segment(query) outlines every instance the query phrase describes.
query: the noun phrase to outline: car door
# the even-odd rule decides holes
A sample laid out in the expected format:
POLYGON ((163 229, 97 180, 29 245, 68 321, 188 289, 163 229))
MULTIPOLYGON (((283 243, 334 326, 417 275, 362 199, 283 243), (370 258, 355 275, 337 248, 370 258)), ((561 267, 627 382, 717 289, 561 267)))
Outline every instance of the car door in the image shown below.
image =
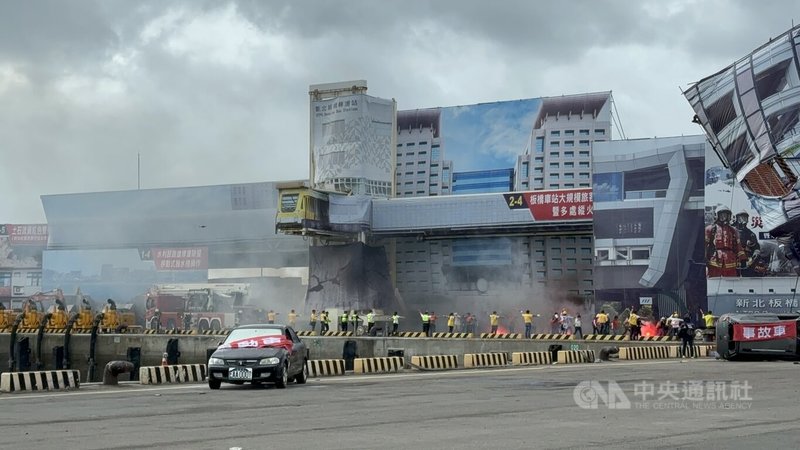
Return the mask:
POLYGON ((286 327, 286 337, 292 341, 292 350, 290 353, 290 364, 293 369, 293 374, 297 374, 301 372, 306 352, 304 343, 299 338, 296 333, 291 327, 286 327))

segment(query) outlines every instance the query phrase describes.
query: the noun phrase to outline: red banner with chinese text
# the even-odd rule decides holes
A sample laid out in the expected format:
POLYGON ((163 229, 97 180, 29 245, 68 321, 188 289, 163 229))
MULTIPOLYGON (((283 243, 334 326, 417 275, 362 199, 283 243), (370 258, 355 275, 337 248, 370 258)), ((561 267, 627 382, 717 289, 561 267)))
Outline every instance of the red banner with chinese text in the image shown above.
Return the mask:
POLYGON ((46 244, 48 239, 48 228, 46 224, 4 224, 0 226, 0 235, 7 235, 10 244, 18 244, 41 245, 46 244))
POLYGON ((783 322, 765 323, 735 323, 733 341, 758 341, 782 339, 794 339, 797 335, 797 323, 794 321, 781 321, 783 322))
POLYGON ((232 341, 221 346, 220 348, 229 348, 233 349, 238 348, 282 348, 291 351, 293 345, 292 341, 282 335, 273 336, 259 336, 232 341))
POLYGON ((578 189, 538 192, 526 193, 528 204, 534 219, 538 221, 553 220, 591 219, 593 209, 592 188, 585 188, 583 189, 578 189))

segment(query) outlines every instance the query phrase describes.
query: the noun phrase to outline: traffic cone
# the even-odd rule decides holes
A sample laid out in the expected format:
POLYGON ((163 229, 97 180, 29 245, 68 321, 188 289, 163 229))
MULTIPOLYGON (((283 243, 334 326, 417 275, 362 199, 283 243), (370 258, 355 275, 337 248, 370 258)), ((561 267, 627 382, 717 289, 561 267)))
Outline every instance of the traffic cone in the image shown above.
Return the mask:
POLYGON ((165 351, 165 353, 163 353, 161 364, 163 366, 167 366, 169 365, 167 359, 168 355, 165 351))

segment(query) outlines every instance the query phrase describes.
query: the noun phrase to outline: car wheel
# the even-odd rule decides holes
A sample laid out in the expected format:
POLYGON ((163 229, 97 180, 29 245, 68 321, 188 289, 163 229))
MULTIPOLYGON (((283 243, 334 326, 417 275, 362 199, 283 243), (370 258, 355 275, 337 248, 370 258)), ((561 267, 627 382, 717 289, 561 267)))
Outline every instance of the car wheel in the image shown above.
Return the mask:
POLYGON ((286 363, 285 363, 282 371, 277 382, 276 383, 276 387, 282 389, 286 388, 288 384, 289 380, 289 366, 288 362, 286 363))
POLYGON ((307 382, 308 376, 308 370, 307 361, 303 360, 303 366, 301 371, 295 378, 296 383, 299 384, 304 384, 307 382))
POLYGON ((216 379, 210 378, 208 380, 208 384, 210 388, 210 389, 215 390, 220 389, 221 383, 221 381, 216 379))

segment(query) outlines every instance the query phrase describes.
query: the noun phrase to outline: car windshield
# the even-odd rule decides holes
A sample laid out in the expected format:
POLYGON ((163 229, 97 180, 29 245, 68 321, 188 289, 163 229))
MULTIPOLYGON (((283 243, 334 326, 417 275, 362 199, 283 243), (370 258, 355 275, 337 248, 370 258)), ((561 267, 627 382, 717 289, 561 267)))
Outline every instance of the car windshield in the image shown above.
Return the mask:
POLYGON ((235 341, 254 337, 271 336, 282 336, 283 334, 280 328, 247 328, 245 329, 235 329, 229 334, 224 343, 229 343, 235 341))

